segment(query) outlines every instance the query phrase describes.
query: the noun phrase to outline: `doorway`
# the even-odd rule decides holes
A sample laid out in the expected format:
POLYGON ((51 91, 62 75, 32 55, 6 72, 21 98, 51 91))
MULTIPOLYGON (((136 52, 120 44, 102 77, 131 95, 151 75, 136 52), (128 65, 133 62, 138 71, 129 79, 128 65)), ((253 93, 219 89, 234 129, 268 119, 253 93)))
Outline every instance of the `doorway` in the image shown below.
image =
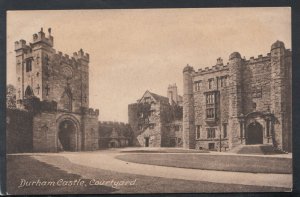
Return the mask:
POLYGON ((263 128, 258 122, 254 122, 250 124, 249 124, 247 128, 246 135, 247 136, 246 140, 246 144, 250 145, 253 144, 263 144, 263 128))
POLYGON ((149 147, 149 137, 145 137, 145 147, 149 147))

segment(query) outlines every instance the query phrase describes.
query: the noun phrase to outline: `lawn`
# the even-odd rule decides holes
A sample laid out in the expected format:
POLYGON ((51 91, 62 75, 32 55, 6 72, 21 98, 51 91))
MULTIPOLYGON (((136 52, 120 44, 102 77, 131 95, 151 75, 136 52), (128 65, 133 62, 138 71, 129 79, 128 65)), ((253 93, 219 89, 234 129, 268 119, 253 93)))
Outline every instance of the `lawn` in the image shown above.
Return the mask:
POLYGON ((217 170, 228 171, 241 172, 264 173, 275 173, 292 174, 292 159, 286 158, 265 157, 225 155, 212 155, 190 154, 167 154, 126 154, 117 156, 116 158, 125 161, 137 163, 156 165, 163 166, 167 166, 183 168, 201 169, 208 170, 217 170))
POLYGON ((145 176, 129 174, 97 169, 74 164, 62 156, 48 156, 44 162, 40 162, 29 156, 21 156, 11 155, 7 157, 7 189, 9 194, 92 194, 115 193, 186 193, 229 192, 263 192, 290 191, 286 188, 265 187, 257 186, 251 186, 232 184, 224 184, 205 182, 180 180, 145 176), (110 186, 94 186, 88 185, 84 187, 79 186, 65 187, 56 187, 52 186, 46 187, 28 187, 18 188, 20 183, 20 179, 33 180, 39 179, 44 180, 50 180, 57 181, 58 179, 71 180, 78 179, 80 178, 87 182, 94 178, 104 180, 136 180, 136 184, 128 186, 121 186, 117 188, 113 188, 110 186), (54 167, 47 162, 49 161, 56 163, 60 167, 58 168, 54 167), (69 173, 60 169, 68 169, 69 173), (84 174, 84 178, 78 174, 84 174))

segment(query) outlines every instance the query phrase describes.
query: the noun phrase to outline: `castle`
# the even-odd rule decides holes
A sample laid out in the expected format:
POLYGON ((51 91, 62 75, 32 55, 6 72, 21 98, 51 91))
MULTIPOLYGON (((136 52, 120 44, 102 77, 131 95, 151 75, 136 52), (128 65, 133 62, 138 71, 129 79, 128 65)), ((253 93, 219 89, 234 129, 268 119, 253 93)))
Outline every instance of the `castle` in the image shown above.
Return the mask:
MULTIPOLYGON (((33 38, 32 43, 26 44, 25 40, 15 41, 16 63, 16 75, 17 79, 16 88, 16 92, 17 108, 24 112, 16 112, 10 111, 8 114, 9 122, 16 124, 23 128, 16 128, 12 125, 8 125, 8 138, 12 135, 14 129, 18 130, 20 136, 26 132, 23 136, 23 140, 27 142, 27 147, 22 148, 38 152, 76 151, 87 150, 94 150, 98 149, 98 122, 99 110, 95 110, 89 107, 89 53, 84 53, 82 49, 74 53, 72 57, 64 55, 60 52, 56 52, 53 46, 54 41, 49 27, 47 37, 42 28, 37 34, 33 34, 33 38), (25 119, 19 118, 27 116, 25 119), (29 120, 29 124, 25 123, 29 120)), ((17 137, 13 138, 9 138, 14 140, 17 147, 17 137)))
POLYGON ((183 147, 193 149, 229 150, 240 145, 261 144, 268 144, 278 149, 291 152, 292 140, 292 74, 291 51, 285 47, 283 42, 277 41, 271 47, 270 53, 265 56, 260 55, 256 58, 252 57, 248 60, 244 58, 237 52, 232 53, 229 57, 229 62, 224 65, 222 59, 218 57, 216 65, 211 68, 200 69, 196 72, 193 67, 188 65, 183 70, 183 147))
POLYGON ((132 146, 161 147, 180 147, 192 149, 229 150, 241 145, 262 144, 268 144, 280 150, 290 152, 292 148, 292 74, 291 51, 285 48, 284 43, 280 41, 275 42, 271 47, 270 53, 265 56, 260 55, 256 58, 245 59, 237 52, 231 53, 228 64, 223 64, 223 60, 219 57, 215 66, 195 71, 193 67, 188 64, 183 70, 183 96, 178 95, 176 84, 168 86, 167 97, 147 91, 136 103, 128 105, 129 124, 115 123, 102 123, 98 121, 99 113, 98 109, 89 108, 89 55, 81 49, 70 57, 54 50, 53 46, 54 40, 49 28, 47 37, 42 28, 38 33, 33 35, 33 43, 26 44, 25 40, 15 41, 16 63, 16 93, 17 109, 7 109, 7 152, 48 152, 96 150, 100 148, 132 146))

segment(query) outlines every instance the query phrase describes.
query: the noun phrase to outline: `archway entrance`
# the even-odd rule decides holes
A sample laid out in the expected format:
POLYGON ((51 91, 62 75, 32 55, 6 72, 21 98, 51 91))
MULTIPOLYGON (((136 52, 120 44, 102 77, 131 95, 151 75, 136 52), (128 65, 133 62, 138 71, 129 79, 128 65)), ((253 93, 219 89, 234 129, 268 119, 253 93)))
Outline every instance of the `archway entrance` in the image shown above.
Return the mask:
POLYGON ((59 125, 58 139, 61 145, 61 149, 64 151, 76 151, 76 127, 74 123, 72 121, 68 120, 63 120, 59 125))
POLYGON ((263 144, 263 128, 259 123, 255 122, 254 122, 250 124, 249 124, 247 128, 247 133, 246 144, 250 145, 251 144, 263 144))

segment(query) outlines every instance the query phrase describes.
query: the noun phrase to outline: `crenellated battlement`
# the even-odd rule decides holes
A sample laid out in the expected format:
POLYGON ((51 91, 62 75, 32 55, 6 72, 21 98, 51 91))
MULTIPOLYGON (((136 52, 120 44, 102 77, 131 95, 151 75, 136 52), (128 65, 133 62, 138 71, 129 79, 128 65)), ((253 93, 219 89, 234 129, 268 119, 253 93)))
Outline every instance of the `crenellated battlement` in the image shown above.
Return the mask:
POLYGON ((26 41, 22 39, 20 41, 16 41, 15 44, 15 51, 23 49, 28 49, 29 47, 30 46, 26 45, 26 41))
POLYGON ((48 28, 48 34, 47 38, 46 35, 43 30, 43 28, 41 28, 41 30, 37 33, 33 34, 33 44, 39 43, 42 42, 50 46, 51 47, 53 47, 53 36, 51 34, 51 28, 48 28))
POLYGON ((74 51, 73 56, 76 60, 83 60, 89 62, 89 54, 88 53, 84 53, 83 49, 81 49, 77 52, 75 52, 74 51))
POLYGON ((71 65, 74 64, 78 63, 78 62, 74 57, 70 57, 68 54, 64 54, 60 51, 59 51, 56 53, 55 54, 59 60, 60 60, 71 65))
POLYGON ((228 68, 228 63, 225 65, 223 65, 223 63, 221 64, 217 64, 211 67, 206 67, 203 69, 199 68, 201 69, 197 69, 199 70, 195 72, 196 76, 198 74, 204 74, 211 73, 223 70, 227 70, 228 68))
POLYGON ((81 107, 81 112, 85 115, 94 116, 98 117, 99 115, 99 109, 95 109, 91 108, 81 107))
POLYGON ((264 56, 261 54, 256 57, 256 58, 252 56, 248 59, 247 59, 244 57, 243 59, 244 63, 248 63, 253 64, 265 61, 269 61, 271 57, 271 54, 269 53, 265 56, 264 56))

